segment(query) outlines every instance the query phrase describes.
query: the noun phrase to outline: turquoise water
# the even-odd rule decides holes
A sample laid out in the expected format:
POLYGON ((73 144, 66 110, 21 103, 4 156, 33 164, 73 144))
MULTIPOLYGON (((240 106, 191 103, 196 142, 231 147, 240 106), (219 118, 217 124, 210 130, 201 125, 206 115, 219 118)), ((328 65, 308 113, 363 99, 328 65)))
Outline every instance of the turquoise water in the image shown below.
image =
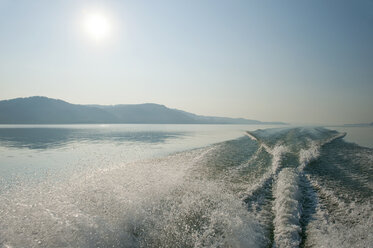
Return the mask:
POLYGON ((369 134, 358 136, 362 131, 344 133, 322 128, 305 128, 293 127, 270 129, 266 126, 181 125, 67 125, 63 126, 1 126, 0 131, 0 246, 7 247, 370 247, 373 242, 373 237, 370 231, 373 227, 372 189, 373 185, 373 149, 369 148, 365 139, 369 134))

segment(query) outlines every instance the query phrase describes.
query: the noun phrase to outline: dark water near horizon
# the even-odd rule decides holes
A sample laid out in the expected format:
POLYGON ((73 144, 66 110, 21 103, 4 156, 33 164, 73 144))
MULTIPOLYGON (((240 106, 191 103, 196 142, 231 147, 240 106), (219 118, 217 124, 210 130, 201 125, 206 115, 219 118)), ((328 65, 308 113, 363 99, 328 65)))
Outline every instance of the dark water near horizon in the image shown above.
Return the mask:
POLYGON ((69 125, 63 126, 2 126, 0 132, 0 247, 373 247, 373 150, 370 145, 371 129, 345 129, 346 136, 341 132, 315 127, 302 128, 296 127, 270 129, 266 126, 172 125, 69 125))

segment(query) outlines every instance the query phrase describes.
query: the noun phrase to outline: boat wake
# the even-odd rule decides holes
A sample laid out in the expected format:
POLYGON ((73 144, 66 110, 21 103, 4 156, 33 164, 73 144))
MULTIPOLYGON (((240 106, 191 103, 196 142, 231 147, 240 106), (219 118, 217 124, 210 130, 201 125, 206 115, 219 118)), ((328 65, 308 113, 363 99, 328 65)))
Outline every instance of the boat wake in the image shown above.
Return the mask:
POLYGON ((204 148, 172 154, 167 157, 81 171, 69 179, 58 181, 52 179, 30 185, 19 185, 0 193, 0 246, 5 247, 351 247, 371 247, 373 240, 371 230, 373 226, 373 192, 373 150, 342 141, 344 134, 321 128, 260 129, 240 138, 220 143, 204 148))

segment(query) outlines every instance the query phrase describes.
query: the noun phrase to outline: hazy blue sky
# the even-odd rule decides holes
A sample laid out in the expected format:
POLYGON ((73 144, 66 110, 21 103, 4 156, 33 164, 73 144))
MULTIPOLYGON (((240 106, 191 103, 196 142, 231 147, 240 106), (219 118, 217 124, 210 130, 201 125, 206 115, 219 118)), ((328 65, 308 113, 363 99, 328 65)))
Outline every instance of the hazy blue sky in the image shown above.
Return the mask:
POLYGON ((266 121, 281 121, 307 123, 348 123, 373 121, 373 1, 364 0, 356 1, 329 0, 311 1, 231 1, 202 0, 190 1, 89 1, 62 0, 58 1, 0 0, 0 99, 41 95, 82 104, 94 103, 101 104, 135 103, 154 102, 199 114, 250 118, 266 121), (89 37, 82 27, 82 16, 93 9, 98 10, 106 16, 112 25, 108 37, 98 42, 89 37))

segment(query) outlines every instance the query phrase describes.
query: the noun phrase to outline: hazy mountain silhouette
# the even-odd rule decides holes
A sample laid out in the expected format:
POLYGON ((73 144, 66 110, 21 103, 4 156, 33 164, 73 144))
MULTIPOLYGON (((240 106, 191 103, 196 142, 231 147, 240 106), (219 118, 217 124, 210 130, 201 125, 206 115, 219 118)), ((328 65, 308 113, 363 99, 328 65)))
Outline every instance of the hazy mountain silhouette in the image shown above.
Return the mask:
POLYGON ((371 123, 362 123, 348 124, 344 124, 344 126, 351 127, 360 127, 373 126, 373 122, 371 123))
POLYGON ((0 124, 72 124, 85 123, 90 124, 97 123, 128 123, 161 124, 286 124, 281 122, 264 122, 240 118, 213 117, 205 116, 201 116, 175 109, 170 109, 163 105, 150 103, 142 104, 120 105, 107 106, 101 105, 83 105, 71 104, 61 100, 38 96, 12 99, 0 101, 0 124))

